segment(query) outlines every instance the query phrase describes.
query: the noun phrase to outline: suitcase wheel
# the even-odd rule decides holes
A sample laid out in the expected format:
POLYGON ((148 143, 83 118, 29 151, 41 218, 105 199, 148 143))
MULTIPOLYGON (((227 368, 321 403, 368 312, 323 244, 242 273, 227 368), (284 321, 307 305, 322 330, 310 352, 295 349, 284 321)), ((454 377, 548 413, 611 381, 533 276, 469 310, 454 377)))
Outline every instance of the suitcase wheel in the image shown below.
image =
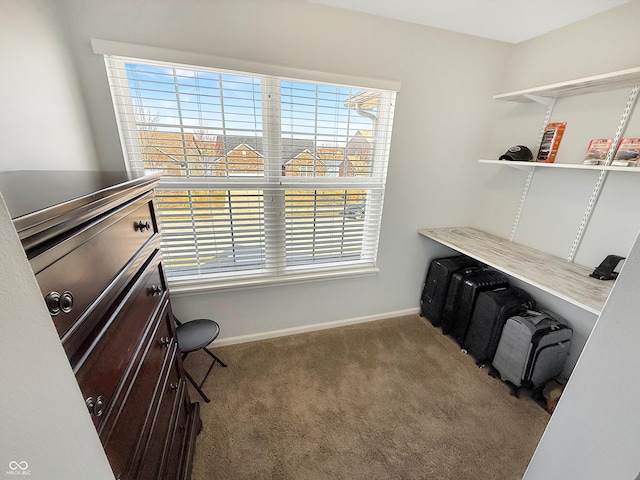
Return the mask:
MULTIPOLYGON (((481 360, 477 360, 476 363, 477 366, 482 369, 483 368, 487 367, 486 366, 485 362, 481 360)), ((489 375, 491 375, 491 372, 489 372, 489 375)))
POLYGON ((490 366, 488 371, 488 375, 493 378, 500 378, 499 372, 492 366, 490 366))
POLYGON ((507 382, 509 386, 510 390, 510 395, 516 397, 514 398, 519 398, 520 387, 519 387, 515 385, 510 382, 507 382))

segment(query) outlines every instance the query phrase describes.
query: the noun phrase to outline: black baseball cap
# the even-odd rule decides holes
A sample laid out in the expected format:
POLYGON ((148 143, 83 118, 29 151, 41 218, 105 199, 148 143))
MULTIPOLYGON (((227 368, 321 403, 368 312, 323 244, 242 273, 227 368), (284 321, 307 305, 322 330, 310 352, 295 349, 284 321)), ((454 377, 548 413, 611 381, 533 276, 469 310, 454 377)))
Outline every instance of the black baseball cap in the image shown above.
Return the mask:
POLYGON ((504 154, 499 157, 499 160, 520 161, 532 161, 533 157, 531 150, 527 147, 522 145, 517 145, 509 148, 504 154))

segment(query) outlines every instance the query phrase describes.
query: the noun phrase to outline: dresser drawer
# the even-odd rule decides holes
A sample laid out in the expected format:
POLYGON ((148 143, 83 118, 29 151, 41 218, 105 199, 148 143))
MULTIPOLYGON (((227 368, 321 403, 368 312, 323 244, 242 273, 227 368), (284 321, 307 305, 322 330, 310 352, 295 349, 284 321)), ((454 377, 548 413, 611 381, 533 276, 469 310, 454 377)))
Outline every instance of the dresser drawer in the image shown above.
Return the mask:
POLYGON ((46 252, 31 259, 32 267, 59 336, 63 336, 78 325, 82 316, 97 299, 108 294, 108 286, 126 264, 157 231, 153 218, 151 197, 143 197, 133 203, 119 209, 99 221, 85 227, 46 252))
MULTIPOLYGON (((176 420, 175 413, 179 414, 178 409, 183 410, 180 406, 186 390, 186 385, 180 375, 179 364, 175 358, 170 367, 160 400, 159 406, 142 459, 139 472, 135 479, 140 480, 159 480, 161 472, 166 470, 168 464, 173 460, 180 460, 180 458, 174 459, 169 457, 173 453, 172 444, 173 439, 170 433, 176 420)), ((177 455, 180 457, 180 450, 177 455)))
POLYGON ((186 382, 185 387, 179 400, 179 404, 177 408, 177 416, 176 421, 173 426, 173 430, 170 435, 171 440, 171 444, 166 457, 166 464, 162 478, 166 480, 172 480, 184 477, 182 474, 185 469, 185 465, 188 460, 186 453, 186 446, 188 430, 188 418, 186 391, 186 382))
POLYGON ((157 317, 160 306, 165 297, 165 289, 160 263, 160 254, 158 250, 145 269, 137 279, 128 294, 95 338, 83 357, 79 360, 75 367, 77 380, 85 399, 100 400, 101 406, 100 411, 94 410, 92 417, 97 429, 100 433, 105 422, 113 413, 114 400, 123 384, 134 359, 144 348, 143 338, 147 332, 155 326, 150 319, 157 317))
POLYGON ((146 347, 142 361, 132 374, 131 385, 121 397, 114 400, 112 411, 100 436, 107 456, 116 476, 131 471, 134 466, 134 460, 139 454, 142 446, 144 446, 145 430, 148 434, 148 425, 152 423, 154 419, 148 417, 151 413, 152 400, 162 388, 163 371, 168 368, 177 347, 173 338, 166 318, 167 304, 165 304, 163 311, 151 336, 146 339, 146 347))
POLYGON ((128 294, 135 279, 139 277, 140 273, 160 248, 159 237, 152 237, 119 274, 108 287, 108 291, 97 299, 77 321, 75 325, 60 339, 72 367, 75 371, 77 363, 86 356, 87 349, 92 348, 93 341, 109 320, 114 312, 119 309, 123 298, 128 294))

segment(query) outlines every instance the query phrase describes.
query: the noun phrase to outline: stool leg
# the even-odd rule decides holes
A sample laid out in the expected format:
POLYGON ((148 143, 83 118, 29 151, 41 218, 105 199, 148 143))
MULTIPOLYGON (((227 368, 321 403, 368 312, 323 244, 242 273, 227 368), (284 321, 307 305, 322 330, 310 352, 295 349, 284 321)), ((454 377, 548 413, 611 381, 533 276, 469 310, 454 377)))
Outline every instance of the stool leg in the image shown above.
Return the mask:
POLYGON ((222 367, 227 367, 227 365, 223 363, 220 359, 211 352, 208 349, 204 348, 204 352, 208 354, 209 356, 213 358, 213 362, 211 363, 209 368, 199 385, 200 389, 204 384, 214 366, 215 366, 216 362, 220 363, 222 367))
MULTIPOLYGON (((199 393, 206 403, 210 403, 210 400, 201 388, 202 382, 199 386, 193 378, 187 371, 184 367, 184 364, 183 366, 183 371, 186 377, 192 385, 197 391, 199 393)), ((186 352, 182 354, 182 360, 184 361, 190 352, 186 352)))
POLYGON ((215 365, 215 359, 213 362, 212 361, 208 370, 202 380, 199 386, 200 387, 202 387, 206 380, 210 372, 215 365))
POLYGON ((214 365, 216 361, 221 365, 221 366, 226 368, 228 366, 224 363, 215 355, 209 350, 206 348, 202 349, 210 356, 214 359, 214 365))
POLYGON ((198 385, 187 371, 183 369, 185 375, 189 381, 192 385, 202 397, 206 403, 210 403, 210 400, 202 390, 200 386, 198 385))

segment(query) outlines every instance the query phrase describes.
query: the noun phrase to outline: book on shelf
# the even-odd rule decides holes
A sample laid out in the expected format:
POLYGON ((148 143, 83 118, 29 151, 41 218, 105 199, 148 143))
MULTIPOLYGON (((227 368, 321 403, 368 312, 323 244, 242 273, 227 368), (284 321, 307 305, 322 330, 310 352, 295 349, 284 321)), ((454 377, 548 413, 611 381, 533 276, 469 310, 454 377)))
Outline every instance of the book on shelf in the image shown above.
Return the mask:
POLYGON ((638 161, 640 158, 640 138, 623 138, 619 144, 611 164, 613 166, 636 166, 638 161))
POLYGON ((536 157, 536 162, 553 163, 555 159, 559 145, 565 130, 566 122, 552 122, 547 125, 543 134, 541 144, 536 157))
POLYGON ((589 143, 583 162, 584 165, 601 165, 605 163, 606 157, 609 150, 613 142, 613 139, 592 139, 589 143))

